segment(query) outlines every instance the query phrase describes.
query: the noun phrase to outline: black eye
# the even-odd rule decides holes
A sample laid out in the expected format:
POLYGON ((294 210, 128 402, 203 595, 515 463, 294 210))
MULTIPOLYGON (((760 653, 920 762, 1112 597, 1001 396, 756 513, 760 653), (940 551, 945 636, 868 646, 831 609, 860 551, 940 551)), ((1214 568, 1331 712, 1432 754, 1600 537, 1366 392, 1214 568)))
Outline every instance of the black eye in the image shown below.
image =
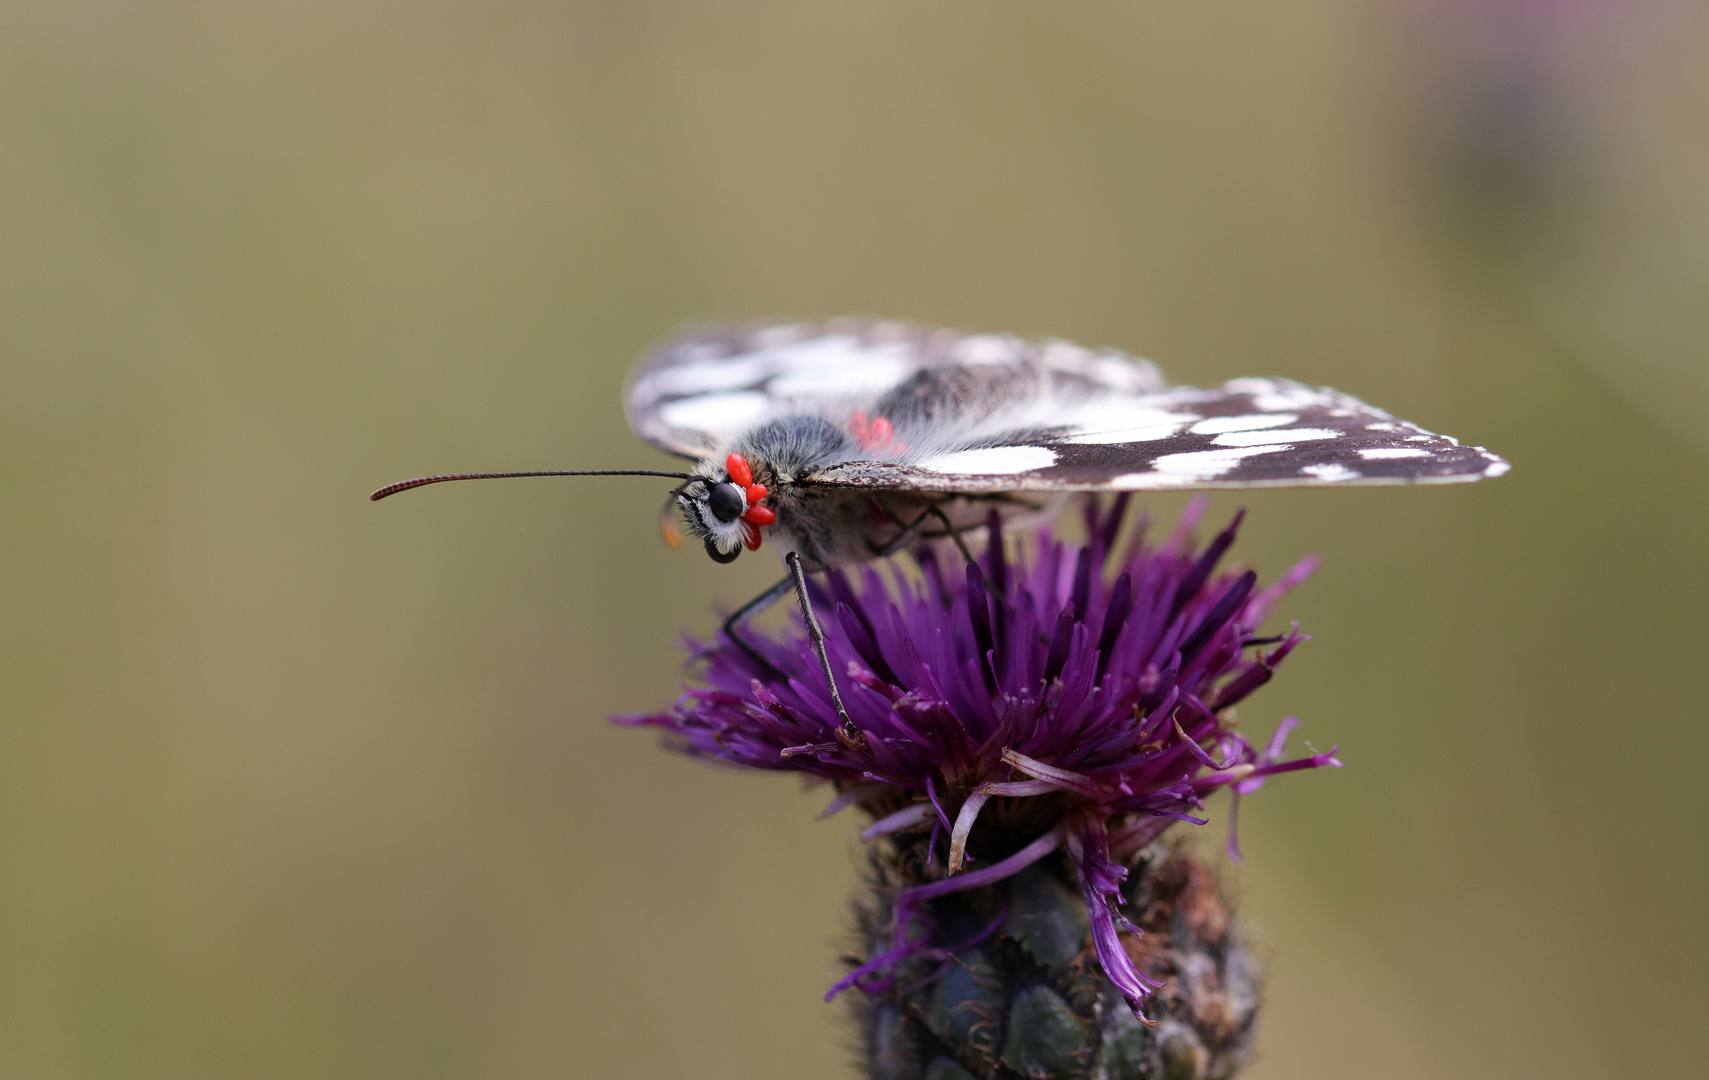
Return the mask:
POLYGON ((716 545, 711 537, 706 537, 705 542, 705 547, 708 554, 714 561, 723 564, 727 564, 734 561, 739 555, 743 547, 739 545, 733 550, 727 553, 723 551, 716 545))
POLYGON ((742 490, 733 483, 726 482, 714 486, 709 493, 708 502, 713 515, 721 522, 733 521, 746 510, 745 498, 742 490))

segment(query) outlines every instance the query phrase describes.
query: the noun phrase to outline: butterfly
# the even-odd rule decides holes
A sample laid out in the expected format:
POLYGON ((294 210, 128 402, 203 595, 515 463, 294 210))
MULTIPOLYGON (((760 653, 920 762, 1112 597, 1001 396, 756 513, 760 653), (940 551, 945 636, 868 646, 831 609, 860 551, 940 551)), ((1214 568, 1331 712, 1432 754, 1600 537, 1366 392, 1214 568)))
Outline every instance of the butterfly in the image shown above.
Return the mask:
POLYGON ((632 374, 625 392, 627 417, 637 435, 666 452, 694 462, 693 471, 563 470, 426 476, 383 487, 371 499, 444 480, 545 475, 649 475, 680 480, 667 501, 711 558, 725 564, 770 539, 783 549, 788 575, 726 619, 723 631, 765 669, 774 666, 740 636, 744 620, 794 590, 837 708, 852 738, 809 595, 805 574, 889 555, 923 539, 949 537, 967 554, 960 535, 989 516, 1044 516, 1066 493, 1465 482, 1503 475, 1510 466, 1494 453, 1425 430, 1337 391, 1273 378, 1240 378, 1209 389, 1170 386, 1153 363, 1117 351, 1001 334, 972 334, 889 320, 844 317, 826 321, 715 326, 691 330, 659 346, 632 374))

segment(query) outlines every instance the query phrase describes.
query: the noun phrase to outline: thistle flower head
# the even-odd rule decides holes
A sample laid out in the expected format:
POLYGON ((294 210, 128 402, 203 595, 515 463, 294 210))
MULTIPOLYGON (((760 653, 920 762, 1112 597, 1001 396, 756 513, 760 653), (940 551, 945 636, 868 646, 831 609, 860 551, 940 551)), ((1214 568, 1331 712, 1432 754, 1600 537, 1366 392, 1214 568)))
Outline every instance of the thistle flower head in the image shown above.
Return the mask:
MULTIPOLYGON (((1205 505, 1197 499, 1168 536, 1153 545, 1142 524, 1127 543, 1117 545, 1126 499, 1120 496, 1107 512, 1087 501, 1085 542, 1068 542, 1043 529, 1031 544, 1006 549, 996 513, 980 561, 965 564, 930 547, 918 550, 919 574, 868 567, 853 578, 835 569, 809 584, 856 737, 842 727, 805 630, 798 620, 774 636, 745 632, 765 664, 727 638, 689 644, 704 667, 704 686, 690 686, 668 711, 617 719, 666 731, 668 745, 687 754, 755 768, 801 772, 833 782, 838 793, 827 813, 857 804, 874 818, 864 837, 925 835, 919 884, 896 896, 894 946, 852 971, 830 994, 852 986, 876 993, 899 962, 931 950, 932 926, 923 908, 936 896, 993 884, 1060 848, 1078 871, 1099 962, 1138 1016, 1141 1000, 1162 984, 1135 965, 1119 936, 1138 931, 1119 911, 1128 860, 1177 821, 1201 824, 1204 798, 1219 787, 1247 795, 1275 773, 1338 764, 1331 752, 1281 761, 1289 718, 1266 747, 1254 747, 1235 728, 1229 709, 1271 679, 1274 669, 1305 639, 1296 629, 1267 640, 1252 635, 1279 597, 1309 575, 1316 561, 1309 558, 1263 589, 1252 571, 1219 570, 1241 516, 1198 551, 1188 539, 1205 505)), ((1238 859, 1231 814, 1230 852, 1238 859)))

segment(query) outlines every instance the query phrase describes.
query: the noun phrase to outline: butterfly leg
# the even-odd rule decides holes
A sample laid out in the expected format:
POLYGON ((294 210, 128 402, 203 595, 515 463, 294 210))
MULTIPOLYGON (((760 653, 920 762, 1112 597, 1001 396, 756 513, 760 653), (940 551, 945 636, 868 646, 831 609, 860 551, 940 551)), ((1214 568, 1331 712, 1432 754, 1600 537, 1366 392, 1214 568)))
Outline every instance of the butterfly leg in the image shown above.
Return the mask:
MULTIPOLYGON (((956 528, 938 504, 932 504, 914 521, 903 528, 897 536, 874 552, 876 557, 887 557, 922 535, 920 531, 927 518, 936 517, 943 525, 945 532, 953 541, 967 564, 976 567, 988 590, 994 588, 983 567, 974 558, 961 536, 962 530, 956 528)), ((874 505, 896 520, 895 516, 875 498, 874 505)))
MULTIPOLYGON (((911 544, 918 538, 925 523, 933 514, 930 508, 919 515, 913 522, 901 527, 901 531, 888 542, 871 548, 874 557, 881 558, 887 557, 911 544)), ((899 521, 898 517, 890 512, 890 508, 883 505, 878 499, 874 498, 873 505, 893 521, 899 521)))
POLYGON ((841 724, 841 736, 845 742, 862 740, 864 734, 855 726, 844 707, 825 645, 825 636, 812 608, 808 593, 805 572, 801 558, 797 552, 791 551, 784 557, 792 576, 788 580, 794 585, 812 645, 821 663, 833 705, 841 724))
POLYGON ((966 562, 978 566, 977 562, 971 553, 961 535, 961 531, 956 528, 937 503, 928 508, 927 513, 934 515, 939 519, 966 562))
MULTIPOLYGON (((918 537, 927 518, 936 517, 943 525, 946 534, 951 538, 966 561, 970 563, 976 562, 961 536, 962 530, 956 528, 938 504, 932 504, 914 521, 903 527, 899 534, 874 552, 876 557, 886 557, 901 549, 918 537)), ((889 509, 874 499, 875 504, 895 521, 895 516, 890 514, 889 509)))
POLYGON ((762 654, 738 632, 738 625, 753 615, 769 607, 795 587, 795 576, 787 575, 726 618, 722 624, 722 632, 762 668, 775 678, 783 678, 785 674, 773 663, 762 654))

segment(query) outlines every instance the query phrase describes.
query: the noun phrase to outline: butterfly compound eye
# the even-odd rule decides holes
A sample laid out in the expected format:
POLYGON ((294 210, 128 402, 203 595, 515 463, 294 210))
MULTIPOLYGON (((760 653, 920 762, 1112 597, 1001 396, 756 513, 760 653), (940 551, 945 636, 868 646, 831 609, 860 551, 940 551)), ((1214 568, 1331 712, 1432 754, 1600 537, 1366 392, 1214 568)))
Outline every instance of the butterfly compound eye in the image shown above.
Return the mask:
POLYGON ((721 522, 732 522, 747 509, 745 497, 741 489, 736 484, 728 482, 714 485, 709 494, 708 502, 713 515, 721 522))
POLYGON ((740 544, 728 553, 719 548, 711 537, 706 537, 704 544, 707 553, 716 563, 727 564, 734 561, 742 551, 740 544))

